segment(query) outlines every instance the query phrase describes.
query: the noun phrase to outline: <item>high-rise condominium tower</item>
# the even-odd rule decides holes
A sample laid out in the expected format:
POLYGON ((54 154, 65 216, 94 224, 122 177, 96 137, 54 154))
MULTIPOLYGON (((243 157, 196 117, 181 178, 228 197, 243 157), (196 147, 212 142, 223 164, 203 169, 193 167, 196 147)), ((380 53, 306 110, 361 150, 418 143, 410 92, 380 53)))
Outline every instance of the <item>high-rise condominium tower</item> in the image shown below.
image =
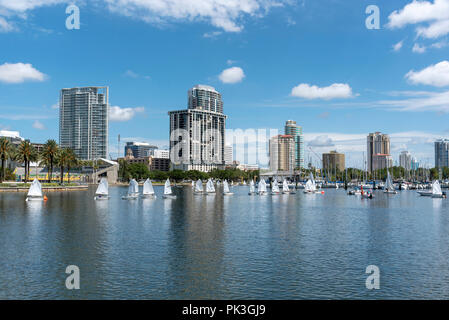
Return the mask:
POLYGON ((225 162, 225 129, 226 115, 223 114, 223 104, 221 96, 213 87, 201 85, 196 85, 188 91, 188 109, 169 112, 170 120, 170 158, 174 169, 189 170, 197 170, 206 172, 216 168, 224 168, 225 162))
POLYGON ((290 135, 278 135, 271 138, 269 142, 270 166, 270 170, 276 172, 292 172, 295 168, 295 142, 294 138, 290 135))
POLYGON ((369 172, 380 169, 391 167, 393 163, 390 153, 390 139, 387 134, 383 134, 379 132, 370 133, 367 138, 367 168, 369 172))
POLYGON ((435 167, 439 168, 440 167, 449 167, 449 140, 447 139, 440 139, 435 142, 435 167))
POLYGON ((304 168, 304 141, 302 127, 296 124, 296 121, 290 120, 289 119, 286 123, 285 128, 285 135, 290 135, 294 138, 295 144, 295 152, 294 150, 295 156, 295 168, 304 168))
POLYGON ((92 160, 100 158, 107 158, 108 150, 108 87, 85 87, 81 88, 70 88, 61 90, 59 106, 60 110, 59 125, 59 136, 60 146, 73 149, 79 158, 83 160, 92 160))

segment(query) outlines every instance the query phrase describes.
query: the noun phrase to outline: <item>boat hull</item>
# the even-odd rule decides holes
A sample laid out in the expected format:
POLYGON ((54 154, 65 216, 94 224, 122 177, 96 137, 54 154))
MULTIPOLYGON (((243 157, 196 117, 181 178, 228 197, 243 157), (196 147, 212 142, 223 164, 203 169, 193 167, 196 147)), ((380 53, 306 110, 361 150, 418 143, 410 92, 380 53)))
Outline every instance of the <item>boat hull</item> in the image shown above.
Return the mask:
POLYGON ((45 199, 42 197, 28 197, 27 196, 26 201, 42 201, 45 199))

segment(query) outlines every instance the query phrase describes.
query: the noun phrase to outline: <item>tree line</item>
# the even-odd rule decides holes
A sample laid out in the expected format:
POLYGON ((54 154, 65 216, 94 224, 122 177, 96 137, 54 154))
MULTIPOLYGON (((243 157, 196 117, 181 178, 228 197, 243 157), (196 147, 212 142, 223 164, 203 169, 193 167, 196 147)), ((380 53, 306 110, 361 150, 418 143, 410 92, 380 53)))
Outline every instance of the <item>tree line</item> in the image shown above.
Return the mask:
MULTIPOLYGON (((39 165, 48 168, 48 181, 52 182, 53 173, 55 168, 59 168, 60 176, 60 183, 62 184, 65 170, 67 170, 69 182, 70 180, 70 170, 80 165, 81 163, 74 151, 69 148, 63 148, 59 147, 55 140, 51 139, 44 144, 41 152, 38 152, 34 146, 27 140, 23 141, 16 147, 9 139, 2 137, 0 140, 0 158, 1 162, 0 183, 4 181, 7 178, 6 161, 14 161, 24 165, 25 173, 22 181, 26 182, 29 181, 30 171, 30 162, 39 162, 39 165)), ((8 178, 12 178, 10 174, 8 178)))

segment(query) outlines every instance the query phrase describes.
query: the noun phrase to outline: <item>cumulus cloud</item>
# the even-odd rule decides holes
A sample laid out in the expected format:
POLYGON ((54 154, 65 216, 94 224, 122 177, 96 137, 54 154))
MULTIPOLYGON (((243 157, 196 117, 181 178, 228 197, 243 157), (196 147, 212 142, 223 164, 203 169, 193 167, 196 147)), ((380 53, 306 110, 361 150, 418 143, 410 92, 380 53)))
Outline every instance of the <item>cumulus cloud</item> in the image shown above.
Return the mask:
POLYGON ((412 52, 422 54, 420 53, 425 53, 427 48, 425 46, 421 46, 420 44, 415 43, 412 49, 412 52))
POLYGON ((2 65, 0 65, 0 82, 13 84, 18 83, 22 83, 26 81, 44 81, 47 76, 33 67, 31 64, 17 63, 13 64, 9 63, 5 63, 2 65))
POLYGON ((326 135, 320 135, 322 136, 318 136, 314 139, 308 142, 308 146, 319 147, 332 147, 336 144, 333 143, 333 140, 326 135))
POLYGON ((416 71, 412 70, 408 72, 405 76, 411 83, 416 84, 421 84, 434 86, 439 87, 449 86, 449 61, 445 60, 434 65, 432 65, 420 71, 416 71))
POLYGON ((34 128, 40 130, 45 130, 46 128, 44 124, 38 120, 35 120, 32 126, 34 128))
POLYGON ((335 83, 330 86, 326 87, 319 87, 315 85, 304 84, 300 84, 292 89, 291 95, 295 97, 299 97, 307 99, 321 99, 328 100, 338 98, 349 98, 353 97, 352 88, 347 84, 335 83))
POLYGON ((244 72, 243 71, 240 67, 232 67, 222 71, 222 72, 219 76, 220 81, 224 83, 228 83, 229 84, 241 82, 245 76, 244 72))
POLYGON ((109 120, 112 121, 119 122, 123 122, 131 120, 137 113, 141 113, 145 111, 146 110, 142 107, 132 108, 121 108, 118 106, 111 106, 109 109, 109 120))
POLYGON ((434 0, 434 2, 426 1, 419 1, 413 0, 413 1, 400 10, 396 10, 389 15, 389 21, 386 27, 393 28, 401 28, 407 25, 419 24, 424 23, 428 23, 428 25, 420 26, 416 29, 417 35, 426 38, 437 38, 445 35, 449 33, 449 0, 434 0))
POLYGON ((10 32, 15 30, 14 26, 4 18, 0 16, 0 33, 3 33, 10 32))

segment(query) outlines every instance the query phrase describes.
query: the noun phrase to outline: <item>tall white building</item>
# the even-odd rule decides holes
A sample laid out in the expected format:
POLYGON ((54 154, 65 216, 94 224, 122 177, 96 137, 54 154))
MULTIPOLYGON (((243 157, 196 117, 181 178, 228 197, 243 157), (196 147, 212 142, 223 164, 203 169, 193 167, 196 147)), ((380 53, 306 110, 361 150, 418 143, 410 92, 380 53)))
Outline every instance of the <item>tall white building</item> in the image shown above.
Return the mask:
POLYGON ((225 149, 225 156, 224 154, 225 161, 225 165, 232 165, 233 163, 233 146, 229 145, 226 145, 224 151, 225 149))
POLYGON ((163 159, 169 159, 169 154, 170 154, 169 150, 168 150, 157 149, 153 151, 153 156, 154 158, 163 159))
POLYGON ((293 136, 289 135, 278 135, 271 138, 269 142, 270 166, 270 170, 274 172, 294 172, 296 160, 295 155, 295 140, 293 136))
POLYGON ((170 120, 170 158, 173 169, 190 170, 196 170, 207 172, 216 168, 223 169, 225 164, 225 129, 226 115, 223 114, 223 103, 220 95, 213 87, 201 85, 197 85, 188 91, 188 109, 169 112, 170 120))
POLYGON ((72 148, 79 158, 83 160, 92 160, 100 158, 107 158, 108 152, 108 113, 109 109, 108 100, 108 87, 84 87, 82 88, 70 88, 61 90, 59 107, 60 111, 59 122, 59 141, 62 148, 72 148))
POLYGON ((410 171, 411 170, 412 158, 411 154, 407 151, 402 151, 400 155, 399 156, 399 162, 401 167, 408 171, 410 171))

